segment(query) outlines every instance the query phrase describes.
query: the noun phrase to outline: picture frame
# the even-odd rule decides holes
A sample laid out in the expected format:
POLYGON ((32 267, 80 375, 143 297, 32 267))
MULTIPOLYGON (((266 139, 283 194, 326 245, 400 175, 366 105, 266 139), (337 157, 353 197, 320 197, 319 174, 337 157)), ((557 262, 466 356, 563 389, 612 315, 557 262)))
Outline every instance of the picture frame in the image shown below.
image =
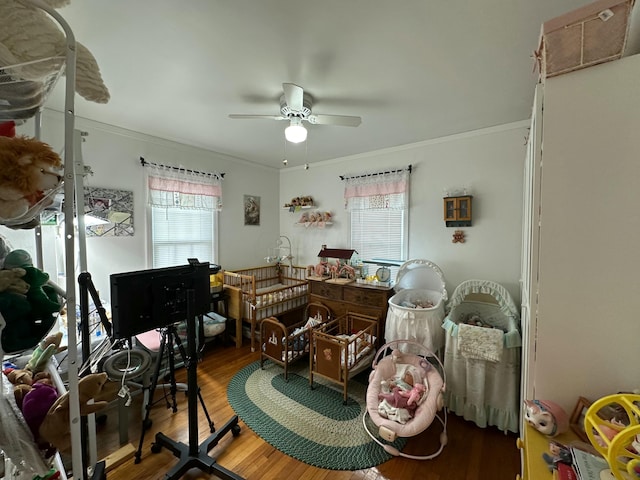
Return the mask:
POLYGON ((584 422, 588 408, 591 406, 592 402, 584 397, 579 397, 575 407, 569 421, 571 430, 583 441, 589 443, 589 440, 584 427, 584 422))
POLYGON ((260 197, 253 195, 244 195, 243 206, 244 204, 244 225, 256 226, 260 226, 260 197))
POLYGON ((133 220, 134 206, 133 191, 96 187, 84 186, 84 193, 85 232, 87 237, 128 236, 134 236, 134 225, 133 220))

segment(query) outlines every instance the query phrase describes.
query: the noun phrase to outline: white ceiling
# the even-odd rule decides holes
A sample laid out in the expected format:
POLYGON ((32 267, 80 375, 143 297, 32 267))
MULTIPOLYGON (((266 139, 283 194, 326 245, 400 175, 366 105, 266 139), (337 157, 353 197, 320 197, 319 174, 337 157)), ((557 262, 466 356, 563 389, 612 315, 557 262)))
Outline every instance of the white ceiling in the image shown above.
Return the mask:
MULTIPOLYGON (((73 28, 76 38, 94 53, 112 97, 106 105, 88 102, 77 95, 77 116, 196 146, 280 169, 286 156, 288 167, 393 147, 529 118, 536 79, 532 54, 537 45, 542 22, 591 2, 582 0, 190 0, 71 0, 71 5, 59 10, 73 28), (314 97, 313 113, 362 116, 362 124, 358 128, 306 124, 309 131, 307 143, 284 145, 285 121, 229 119, 228 113, 278 115, 283 82, 297 83, 314 97)), ((49 107, 63 110, 61 83, 50 99, 49 107)))

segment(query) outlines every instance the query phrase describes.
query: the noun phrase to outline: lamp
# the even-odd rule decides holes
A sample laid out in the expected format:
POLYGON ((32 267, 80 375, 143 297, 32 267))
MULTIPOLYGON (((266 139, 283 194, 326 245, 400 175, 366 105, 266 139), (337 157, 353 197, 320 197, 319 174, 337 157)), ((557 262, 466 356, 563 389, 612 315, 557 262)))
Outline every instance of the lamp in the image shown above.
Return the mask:
POLYGON ((307 132, 306 128, 302 124, 302 119, 299 117, 292 117, 289 126, 285 130, 285 137, 289 142, 294 143, 300 143, 305 141, 307 136, 307 132))

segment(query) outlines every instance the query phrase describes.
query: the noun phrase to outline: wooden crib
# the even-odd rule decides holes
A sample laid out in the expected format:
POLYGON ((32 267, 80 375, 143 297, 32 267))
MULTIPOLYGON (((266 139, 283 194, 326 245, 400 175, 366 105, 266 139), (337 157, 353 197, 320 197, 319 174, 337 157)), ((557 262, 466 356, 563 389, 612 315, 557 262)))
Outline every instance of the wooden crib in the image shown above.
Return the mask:
POLYGON ((250 325, 251 352, 255 351, 256 328, 263 319, 270 317, 277 317, 297 309, 303 309, 308 304, 308 283, 306 279, 306 267, 291 266, 280 264, 271 265, 224 272, 224 288, 228 296, 228 316, 236 320, 236 347, 242 346, 242 327, 245 322, 250 325))
POLYGON ((327 323, 321 330, 313 330, 310 354, 309 382, 312 389, 314 374, 342 385, 345 405, 348 398, 348 382, 352 376, 362 371, 372 363, 376 350, 377 318, 352 312, 347 313, 327 323))
POLYGON ((270 360, 284 368, 284 379, 288 380, 288 369, 289 365, 303 358, 309 353, 312 330, 320 328, 332 319, 332 314, 329 308, 319 303, 309 303, 299 321, 287 326, 275 317, 270 317, 262 321, 260 329, 262 346, 261 351, 261 369, 264 365, 265 360, 270 360), (321 322, 309 328, 304 328, 311 319, 321 322))

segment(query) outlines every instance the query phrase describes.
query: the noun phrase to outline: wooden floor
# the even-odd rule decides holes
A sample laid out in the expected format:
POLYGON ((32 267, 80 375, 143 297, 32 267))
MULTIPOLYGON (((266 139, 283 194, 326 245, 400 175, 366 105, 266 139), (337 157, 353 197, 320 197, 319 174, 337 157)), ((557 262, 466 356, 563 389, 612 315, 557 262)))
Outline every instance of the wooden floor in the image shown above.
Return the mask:
MULTIPOLYGON (((357 471, 337 471, 321 469, 304 464, 278 451, 262 440, 240 421, 241 433, 235 438, 230 434, 225 435, 217 446, 210 451, 210 456, 217 459, 218 464, 247 479, 380 480, 384 479, 465 480, 513 480, 520 471, 520 454, 516 447, 516 435, 503 433, 493 428, 482 429, 450 413, 448 417, 448 444, 440 456, 432 460, 420 461, 396 457, 375 468, 357 471)), ((160 431, 172 439, 188 444, 187 400, 184 393, 177 394, 178 408, 176 414, 166 407, 161 390, 156 390, 156 402, 151 410, 152 427, 146 432, 140 463, 136 464, 131 457, 107 473, 108 480, 153 480, 165 478, 166 472, 179 461, 169 450, 163 449, 158 453, 152 453, 150 447, 156 433, 160 431)), ((239 369, 259 358, 259 353, 251 353, 247 345, 239 349, 217 343, 207 348, 202 362, 198 364, 198 381, 207 410, 218 428, 235 414, 227 402, 226 388, 229 381, 239 369)), ((98 458, 103 458, 121 448, 117 431, 118 416, 116 407, 106 410, 106 423, 98 427, 98 458)), ((410 439, 403 452, 423 455, 437 448, 441 429, 435 420, 426 431, 410 439)), ((137 450, 141 429, 141 396, 136 394, 129 410, 129 441, 137 450)), ((198 407, 199 442, 206 439, 210 434, 203 410, 198 407)), ((192 468, 182 477, 189 480, 219 478, 192 468)), ((181 368, 176 374, 178 382, 186 382, 186 371, 181 368)))

